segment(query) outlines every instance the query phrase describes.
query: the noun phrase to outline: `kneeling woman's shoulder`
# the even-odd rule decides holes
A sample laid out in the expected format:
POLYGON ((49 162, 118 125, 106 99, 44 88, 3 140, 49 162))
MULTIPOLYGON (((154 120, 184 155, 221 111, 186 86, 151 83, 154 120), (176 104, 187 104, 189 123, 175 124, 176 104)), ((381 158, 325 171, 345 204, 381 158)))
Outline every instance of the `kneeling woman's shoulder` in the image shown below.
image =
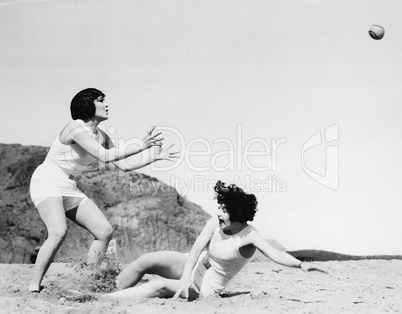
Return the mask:
POLYGON ((257 243, 260 241, 265 241, 265 240, 260 234, 256 228, 252 227, 251 226, 250 230, 245 236, 246 241, 250 243, 251 244, 255 244, 257 241, 257 243))

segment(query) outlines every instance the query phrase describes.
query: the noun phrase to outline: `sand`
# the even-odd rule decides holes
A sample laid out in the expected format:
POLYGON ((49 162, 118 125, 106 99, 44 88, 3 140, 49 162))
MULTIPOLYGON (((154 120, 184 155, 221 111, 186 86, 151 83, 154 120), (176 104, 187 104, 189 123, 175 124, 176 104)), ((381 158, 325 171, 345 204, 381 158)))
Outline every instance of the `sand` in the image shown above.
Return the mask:
MULTIPOLYGON (((249 263, 231 282, 223 295, 195 301, 164 299, 140 299, 113 301, 104 299, 95 293, 95 299, 80 288, 87 274, 82 272, 74 263, 56 263, 52 264, 43 282, 46 287, 41 293, 28 293, 26 289, 33 270, 33 265, 15 264, 0 264, 0 313, 161 313, 165 314, 176 313, 325 313, 402 313, 402 260, 364 260, 362 261, 332 262, 317 263, 330 272, 326 274, 316 272, 306 273, 298 269, 289 268, 270 262, 249 263)), ((152 280, 152 276, 147 276, 146 280, 152 280)))

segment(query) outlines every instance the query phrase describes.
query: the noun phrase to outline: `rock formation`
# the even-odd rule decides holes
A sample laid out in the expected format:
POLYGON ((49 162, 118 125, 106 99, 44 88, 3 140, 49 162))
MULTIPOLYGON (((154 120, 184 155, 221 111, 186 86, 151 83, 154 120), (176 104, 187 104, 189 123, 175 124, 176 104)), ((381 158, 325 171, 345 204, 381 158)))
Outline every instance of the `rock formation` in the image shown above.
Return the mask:
MULTIPOLYGON (((154 178, 138 172, 123 173, 113 168, 108 169, 102 164, 94 163, 83 174, 77 183, 80 189, 100 207, 114 228, 113 238, 117 240, 117 252, 119 259, 122 263, 127 263, 145 252, 160 250, 169 250, 186 251, 190 248, 209 216, 201 207, 191 202, 181 195, 172 187, 154 178)), ((35 255, 35 248, 43 243, 47 235, 46 229, 30 199, 29 192, 29 184, 32 173, 44 159, 48 150, 46 147, 0 144, 0 262, 7 263, 30 263, 35 255)), ((89 232, 68 221, 68 235, 56 257, 56 261, 84 260, 89 246, 92 241, 93 237, 89 232)))

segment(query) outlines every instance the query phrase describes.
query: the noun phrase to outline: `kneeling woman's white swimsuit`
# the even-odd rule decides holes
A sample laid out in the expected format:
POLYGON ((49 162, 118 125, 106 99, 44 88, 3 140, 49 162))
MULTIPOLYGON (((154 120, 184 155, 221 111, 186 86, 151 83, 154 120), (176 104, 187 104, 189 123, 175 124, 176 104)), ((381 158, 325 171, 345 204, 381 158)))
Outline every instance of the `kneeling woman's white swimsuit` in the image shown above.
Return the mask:
POLYGON ((252 232, 256 232, 256 230, 253 226, 249 225, 238 233, 234 235, 227 235, 218 227, 215 231, 208 246, 207 250, 202 253, 192 272, 192 281, 199 293, 199 297, 205 297, 222 292, 233 277, 250 261, 252 257, 246 258, 241 255, 239 250, 239 246, 246 235, 252 232))
MULTIPOLYGON (((31 198, 36 207, 44 200, 51 197, 58 197, 62 199, 65 212, 78 206, 87 198, 85 194, 77 188, 76 178, 81 174, 88 164, 96 159, 88 153, 76 143, 66 145, 60 142, 59 135, 52 145, 44 161, 33 173, 30 184, 30 192, 31 198)), ((95 136, 82 120, 75 120, 84 126, 84 129, 95 138, 99 136, 99 132, 95 136)))

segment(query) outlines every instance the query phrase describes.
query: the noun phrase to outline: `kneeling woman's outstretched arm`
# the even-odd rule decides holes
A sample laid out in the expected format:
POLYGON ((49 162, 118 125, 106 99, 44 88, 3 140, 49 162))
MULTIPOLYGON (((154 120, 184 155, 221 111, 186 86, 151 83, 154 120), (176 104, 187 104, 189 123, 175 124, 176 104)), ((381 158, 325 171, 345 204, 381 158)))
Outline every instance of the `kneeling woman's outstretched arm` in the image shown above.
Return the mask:
POLYGON ((326 271, 322 269, 314 263, 302 262, 286 252, 280 251, 274 248, 269 244, 267 240, 262 237, 257 231, 249 233, 247 241, 255 246, 259 251, 272 260, 277 263, 285 266, 292 267, 300 268, 304 271, 317 271, 327 273, 326 271))

